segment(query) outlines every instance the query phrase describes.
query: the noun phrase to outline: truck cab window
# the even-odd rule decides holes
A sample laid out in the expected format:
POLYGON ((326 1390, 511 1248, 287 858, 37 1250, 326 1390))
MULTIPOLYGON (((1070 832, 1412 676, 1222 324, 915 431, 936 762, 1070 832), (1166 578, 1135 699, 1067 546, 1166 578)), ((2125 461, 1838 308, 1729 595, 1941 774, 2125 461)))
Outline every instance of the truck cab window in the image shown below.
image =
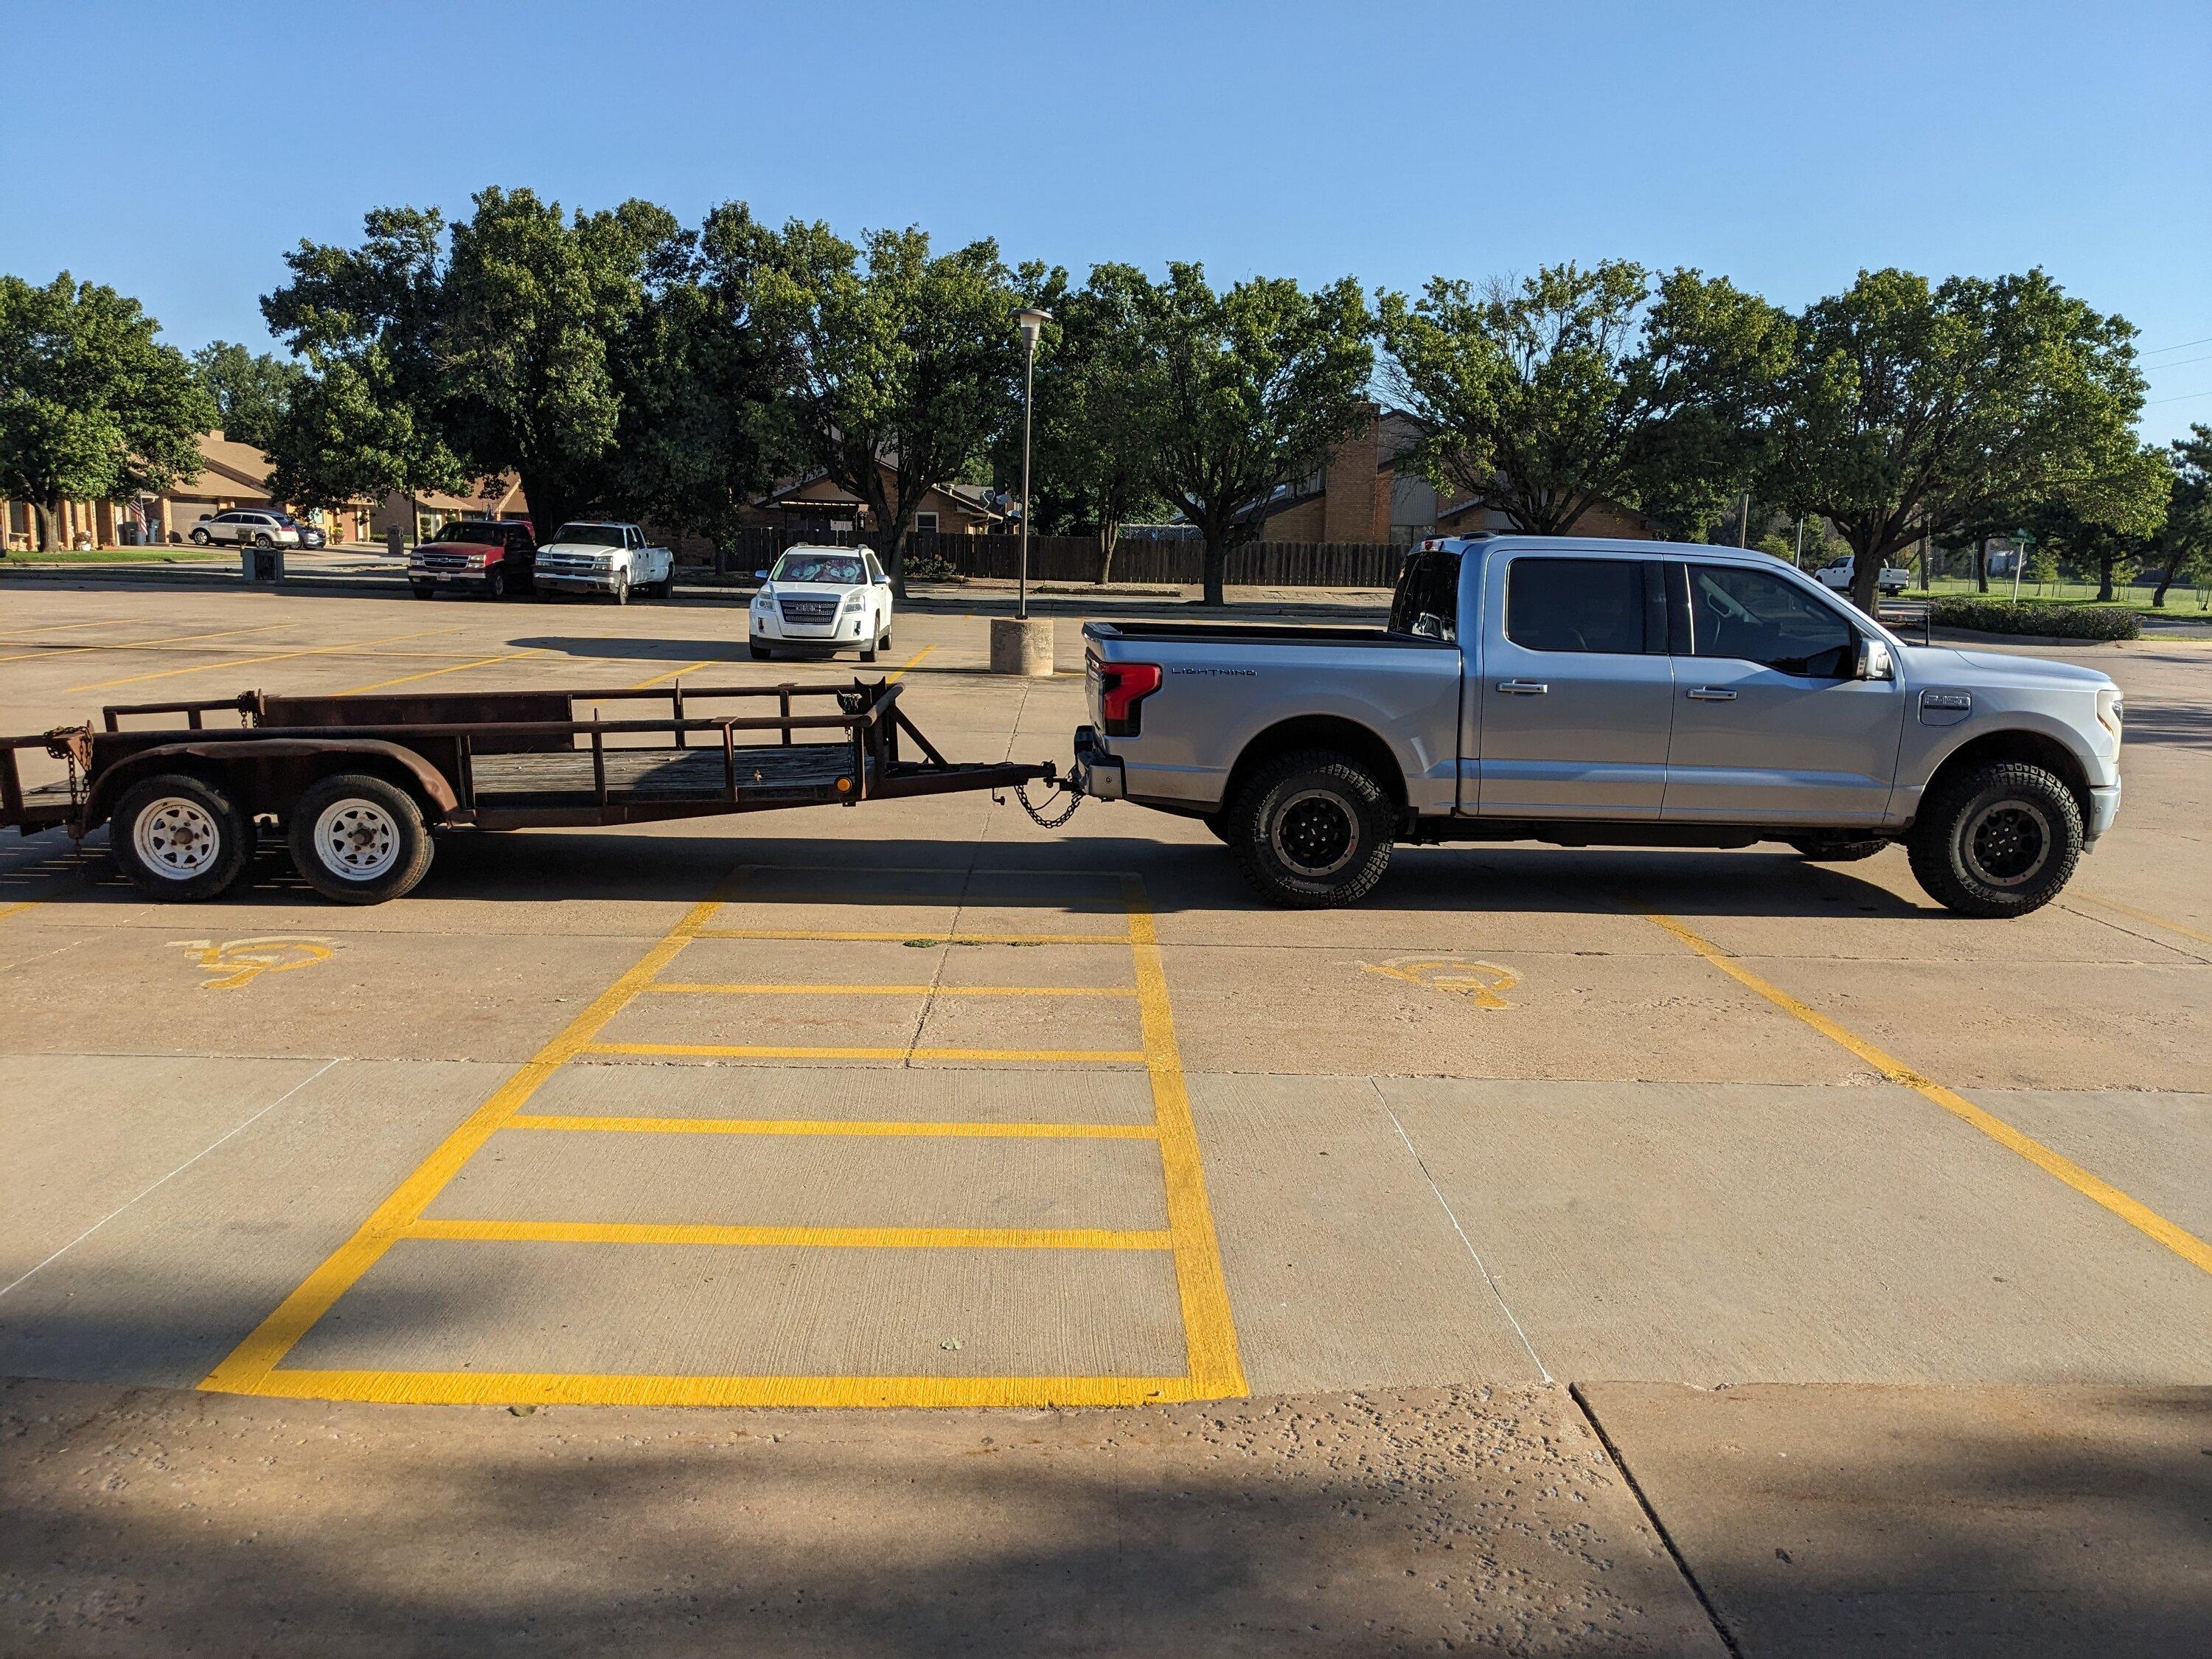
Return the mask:
POLYGON ((1743 659, 1788 674, 1808 678, 1839 679, 1850 675, 1856 654, 1856 632, 1832 606, 1774 575, 1735 566, 1698 564, 1689 567, 1692 632, 1696 656, 1743 659))
POLYGON ((1639 655, 1650 649, 1656 610, 1659 637, 1663 641, 1663 611, 1654 606, 1644 562, 1637 560, 1568 558, 1540 556, 1516 557, 1508 571, 1504 631, 1510 642, 1532 651, 1639 655))
POLYGON ((1387 628, 1390 633, 1446 641, 1455 641, 1460 563, 1458 555, 1434 550, 1421 550, 1410 555, 1401 570, 1394 594, 1387 628))

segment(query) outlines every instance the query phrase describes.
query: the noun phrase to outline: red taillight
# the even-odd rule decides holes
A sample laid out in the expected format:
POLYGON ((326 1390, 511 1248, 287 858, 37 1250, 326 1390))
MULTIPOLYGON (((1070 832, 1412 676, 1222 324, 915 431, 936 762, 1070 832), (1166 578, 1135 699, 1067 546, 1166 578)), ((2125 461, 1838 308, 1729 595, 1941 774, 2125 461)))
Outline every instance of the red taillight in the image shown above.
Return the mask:
POLYGON ((1140 732, 1140 702, 1161 687, 1164 672, 1158 665, 1145 663, 1101 663, 1099 666, 1102 701, 1102 722, 1107 736, 1135 736, 1140 732))

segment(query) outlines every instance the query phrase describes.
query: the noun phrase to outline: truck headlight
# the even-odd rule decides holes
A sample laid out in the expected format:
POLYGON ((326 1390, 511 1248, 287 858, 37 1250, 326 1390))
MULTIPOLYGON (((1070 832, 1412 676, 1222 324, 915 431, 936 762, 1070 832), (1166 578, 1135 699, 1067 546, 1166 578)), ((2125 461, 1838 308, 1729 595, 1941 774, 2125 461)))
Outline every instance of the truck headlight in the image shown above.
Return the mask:
POLYGON ((856 590, 845 594, 841 603, 840 611, 850 611, 859 609, 863 602, 863 595, 860 591, 856 590))
POLYGON ((2118 740, 2121 738, 2124 713, 2124 699, 2122 692, 2116 687, 2106 687, 2097 692, 2096 711, 2099 722, 2118 740))

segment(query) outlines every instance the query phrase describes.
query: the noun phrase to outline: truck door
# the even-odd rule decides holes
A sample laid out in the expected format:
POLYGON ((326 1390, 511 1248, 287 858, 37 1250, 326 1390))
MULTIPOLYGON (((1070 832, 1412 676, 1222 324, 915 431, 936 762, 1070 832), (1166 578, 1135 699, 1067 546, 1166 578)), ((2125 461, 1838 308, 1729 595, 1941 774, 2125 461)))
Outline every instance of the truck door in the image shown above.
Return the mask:
POLYGON ((1677 629, 1675 676, 1679 686, 1662 816, 1687 821, 1841 825, 1879 823, 1887 813, 1902 729, 1905 696, 1899 680, 1855 678, 1859 633, 1838 605, 1776 574, 1735 564, 1675 565, 1676 608, 1686 611, 1686 630, 1677 629))
POLYGON ((1477 813, 1486 817, 1644 819, 1660 816, 1674 708, 1674 672, 1668 653, 1663 565, 1661 561, 1527 551, 1492 559, 1486 574, 1480 660, 1477 813))

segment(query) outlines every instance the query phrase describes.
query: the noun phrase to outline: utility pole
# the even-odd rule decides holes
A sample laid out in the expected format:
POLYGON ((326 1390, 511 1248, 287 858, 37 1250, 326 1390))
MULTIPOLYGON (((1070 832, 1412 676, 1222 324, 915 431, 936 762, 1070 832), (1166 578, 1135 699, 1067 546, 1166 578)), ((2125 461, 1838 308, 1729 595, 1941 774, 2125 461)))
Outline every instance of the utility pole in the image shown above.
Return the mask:
POLYGON ((1748 522, 1751 502, 1750 492, 1745 491, 1741 499, 1741 510, 1739 526, 1739 548, 1747 547, 1748 522))

